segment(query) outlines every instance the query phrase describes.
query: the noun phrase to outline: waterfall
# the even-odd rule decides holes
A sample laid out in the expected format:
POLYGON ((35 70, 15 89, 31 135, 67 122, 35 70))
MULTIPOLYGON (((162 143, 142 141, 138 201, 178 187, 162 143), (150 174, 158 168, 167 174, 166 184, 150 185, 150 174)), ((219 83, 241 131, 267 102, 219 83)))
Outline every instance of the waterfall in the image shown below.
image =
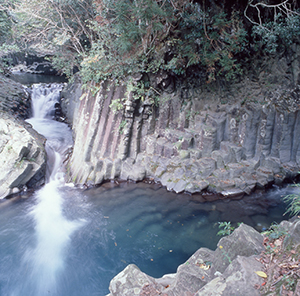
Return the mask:
POLYGON ((55 103, 58 103, 60 99, 60 93, 62 88, 62 84, 52 84, 48 85, 42 84, 34 84, 32 88, 32 94, 31 98, 32 102, 32 108, 33 118, 50 118, 51 120, 51 115, 54 115, 54 109, 55 103))
POLYGON ((35 296, 52 295, 56 295, 56 284, 59 277, 64 268, 64 259, 70 239, 71 234, 82 225, 83 221, 71 221, 67 220, 63 213, 63 198, 60 188, 65 186, 64 179, 64 170, 62 162, 64 154, 72 144, 72 138, 70 129, 66 124, 59 122, 53 120, 55 104, 59 102, 62 85, 57 84, 46 85, 42 84, 33 85, 32 98, 33 117, 27 120, 38 132, 46 137, 47 164, 46 183, 44 187, 35 193, 36 203, 32 208, 29 214, 34 219, 35 229, 35 245, 31 248, 27 248, 22 263, 29 270, 26 274, 27 280, 20 286, 18 286, 12 295, 31 295, 35 296))

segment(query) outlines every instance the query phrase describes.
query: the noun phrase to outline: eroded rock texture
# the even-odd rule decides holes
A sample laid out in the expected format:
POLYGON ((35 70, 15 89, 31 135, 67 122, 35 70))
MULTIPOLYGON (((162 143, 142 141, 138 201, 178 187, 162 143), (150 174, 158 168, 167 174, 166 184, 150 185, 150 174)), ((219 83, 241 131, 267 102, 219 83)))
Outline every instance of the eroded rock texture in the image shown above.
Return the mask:
POLYGON ((161 278, 153 278, 144 273, 136 266, 131 264, 111 280, 109 288, 110 292, 107 296, 116 296, 137 295, 141 296, 152 295, 175 296, 187 295, 202 296, 229 296, 279 295, 284 288, 285 279, 292 281, 294 286, 289 291, 294 295, 299 295, 300 283, 294 280, 294 275, 297 271, 298 267, 296 255, 299 248, 299 235, 300 223, 299 219, 294 218, 290 221, 282 221, 278 226, 277 230, 266 235, 261 234, 249 226, 242 224, 230 235, 222 238, 219 242, 215 251, 203 247, 198 250, 183 264, 179 266, 176 273, 165 275, 161 278), (274 253, 267 247, 271 241, 273 245, 274 253))
POLYGON ((16 117, 23 118, 28 118, 30 114, 30 98, 24 87, 20 84, 0 74, 0 110, 1 110, 7 113, 12 114, 16 117))

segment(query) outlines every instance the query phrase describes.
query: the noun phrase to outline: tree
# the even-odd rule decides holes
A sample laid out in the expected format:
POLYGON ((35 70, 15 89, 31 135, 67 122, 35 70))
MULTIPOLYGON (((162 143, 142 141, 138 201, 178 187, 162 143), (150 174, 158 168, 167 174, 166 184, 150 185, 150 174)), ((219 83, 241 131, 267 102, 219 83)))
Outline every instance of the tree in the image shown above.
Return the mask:
MULTIPOLYGON (((96 83, 107 78, 118 79, 138 73, 152 75, 160 71, 176 77, 186 77, 200 72, 206 74, 206 82, 211 82, 217 79, 230 80, 240 77, 243 72, 244 66, 242 62, 252 49, 267 53, 278 51, 283 45, 287 47, 299 39, 300 17, 297 11, 297 2, 293 0, 274 1, 268 0, 217 1, 213 0, 200 1, 192 0, 0 0, 0 26, 3 26, 5 34, 11 34, 11 39, 22 50, 40 52, 53 55, 53 65, 68 76, 72 76, 75 67, 80 70, 84 82, 94 80, 96 83)), ((4 40, 7 38, 3 35, 0 39, 4 40)))
POLYGON ((167 1, 134 0, 130 1, 125 0, 111 1, 99 0, 96 4, 98 14, 92 25, 92 29, 96 34, 92 49, 87 53, 81 66, 83 77, 88 81, 92 77, 97 81, 110 77, 115 78, 138 72, 147 73, 155 73, 160 70, 169 72, 173 75, 185 75, 188 68, 192 66, 206 68, 208 81, 214 80, 217 75, 225 75, 229 80, 241 70, 234 58, 235 54, 243 50, 245 38, 245 32, 237 15, 231 15, 230 19, 223 11, 217 14, 204 10, 202 6, 192 1, 173 0, 167 1))
POLYGON ((279 3, 261 2, 254 3, 253 0, 249 0, 248 4, 244 11, 244 16, 253 26, 252 33, 256 47, 260 47, 266 53, 275 53, 279 50, 280 51, 285 50, 291 46, 295 42, 299 42, 300 30, 300 14, 297 10, 297 2, 295 1, 286 0, 279 3), (248 12, 252 10, 251 14, 248 12))
POLYGON ((18 37, 18 42, 21 46, 22 50, 29 51, 33 51, 45 54, 50 54, 54 56, 53 61, 54 65, 67 75, 72 75, 74 66, 79 66, 80 60, 79 58, 88 48, 92 39, 92 33, 87 25, 87 20, 92 19, 94 14, 92 0, 83 1, 79 0, 19 0, 15 3, 14 12, 18 21, 17 26, 14 27, 15 33, 18 37))
POLYGON ((11 53, 19 50, 15 43, 14 45, 13 38, 13 26, 15 21, 12 13, 13 1, 5 0, 0 0, 0 73, 5 73, 6 71, 8 59, 7 56, 11 53))

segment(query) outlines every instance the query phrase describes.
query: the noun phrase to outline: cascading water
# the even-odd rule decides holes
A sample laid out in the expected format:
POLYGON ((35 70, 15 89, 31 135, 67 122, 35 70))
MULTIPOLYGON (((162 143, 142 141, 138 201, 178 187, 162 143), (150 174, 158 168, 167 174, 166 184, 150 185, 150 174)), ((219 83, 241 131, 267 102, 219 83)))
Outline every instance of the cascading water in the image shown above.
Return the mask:
POLYGON ((64 175, 62 163, 62 158, 72 143, 71 131, 66 124, 52 120, 55 108, 55 104, 59 102, 62 84, 54 84, 48 85, 38 84, 33 86, 32 99, 32 103, 33 117, 27 121, 39 132, 46 137, 47 164, 46 179, 46 185, 36 193, 37 204, 33 206, 29 214, 33 217, 35 224, 35 231, 36 241, 35 246, 26 250, 21 264, 26 265, 28 269, 26 276, 27 280, 21 285, 16 288, 12 295, 35 295, 39 296, 48 295, 56 295, 56 283, 58 278, 64 267, 65 250, 70 240, 70 235, 84 222, 80 221, 70 221, 65 218, 63 214, 63 201, 60 187, 64 186, 64 175))

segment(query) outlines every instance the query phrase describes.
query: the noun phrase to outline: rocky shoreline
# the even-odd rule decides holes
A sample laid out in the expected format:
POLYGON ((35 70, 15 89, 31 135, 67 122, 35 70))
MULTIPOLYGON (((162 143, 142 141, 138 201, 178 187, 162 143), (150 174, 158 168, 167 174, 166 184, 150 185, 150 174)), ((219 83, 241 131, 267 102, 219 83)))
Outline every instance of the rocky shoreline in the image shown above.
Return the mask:
MULTIPOLYGON (((273 184, 280 185, 286 182, 295 180, 299 173, 300 140, 299 95, 297 88, 275 88, 267 91, 257 83, 241 84, 242 93, 253 90, 246 101, 240 101, 241 94, 237 92, 235 98, 227 102, 222 102, 212 95, 208 101, 207 92, 199 91, 198 95, 191 95, 186 105, 182 98, 182 94, 165 92, 158 106, 146 101, 135 101, 133 93, 126 93, 126 87, 106 83, 102 84, 97 93, 92 93, 91 89, 83 93, 80 83, 71 85, 65 90, 62 102, 63 110, 73 128, 75 143, 72 154, 68 162, 69 181, 88 186, 114 180, 159 182, 168 189, 176 192, 199 193, 207 192, 222 198, 239 198, 257 189, 264 189, 273 184), (124 111, 113 112, 110 107, 113 100, 122 97, 126 98, 124 111)), ((242 225, 230 236, 221 239, 215 251, 201 248, 184 264, 179 267, 176 274, 167 275, 160 279, 154 279, 143 273, 135 265, 130 265, 111 281, 109 296, 144 295, 212 295, 217 290, 222 295, 231 295, 238 291, 239 295, 260 295, 258 288, 266 281, 253 272, 264 268, 263 264, 258 262, 259 255, 263 250, 263 236, 247 225, 242 225)), ((43 184, 46 156, 44 149, 44 138, 39 135, 26 123, 8 114, 23 106, 26 112, 15 113, 22 119, 27 116, 28 108, 26 94, 20 85, 15 85, 10 97, 6 98, 5 87, 0 98, 0 122, 1 146, 0 197, 4 198, 20 190, 26 186, 43 184)), ((298 223, 283 224, 293 239, 292 248, 299 246, 298 223)), ((212 199, 207 194, 207 200, 212 199)), ((298 283, 296 289, 300 289, 298 283)))
MULTIPOLYGON (((281 259, 280 263, 290 267, 285 278, 281 276, 274 281, 274 270, 269 268, 271 260, 279 260, 281 254, 287 254, 292 250, 298 249, 300 242, 299 237, 300 225, 300 221, 296 219, 292 222, 284 221, 271 233, 267 235, 263 235, 251 227, 245 224, 241 224, 233 233, 228 236, 221 238, 215 251, 210 250, 206 248, 201 248, 192 255, 186 262, 179 266, 176 273, 165 275, 161 278, 157 279, 151 277, 144 273, 135 265, 129 265, 112 280, 109 287, 110 293, 106 296, 130 296, 137 295, 141 296, 152 295, 170 296, 187 295, 204 296, 211 295, 230 296, 235 295, 239 296, 278 295, 277 291, 285 285, 285 280, 289 275, 291 270, 297 273, 299 254, 289 263, 290 258, 281 259), (263 256, 269 252, 267 246, 272 246, 273 250, 272 258, 267 262, 263 260, 263 256), (293 266, 293 260, 296 262, 293 266)), ((291 277, 290 279, 293 283, 291 290, 295 290, 295 295, 300 292, 300 282, 291 277)), ((283 287, 284 291, 289 289, 283 287)))

